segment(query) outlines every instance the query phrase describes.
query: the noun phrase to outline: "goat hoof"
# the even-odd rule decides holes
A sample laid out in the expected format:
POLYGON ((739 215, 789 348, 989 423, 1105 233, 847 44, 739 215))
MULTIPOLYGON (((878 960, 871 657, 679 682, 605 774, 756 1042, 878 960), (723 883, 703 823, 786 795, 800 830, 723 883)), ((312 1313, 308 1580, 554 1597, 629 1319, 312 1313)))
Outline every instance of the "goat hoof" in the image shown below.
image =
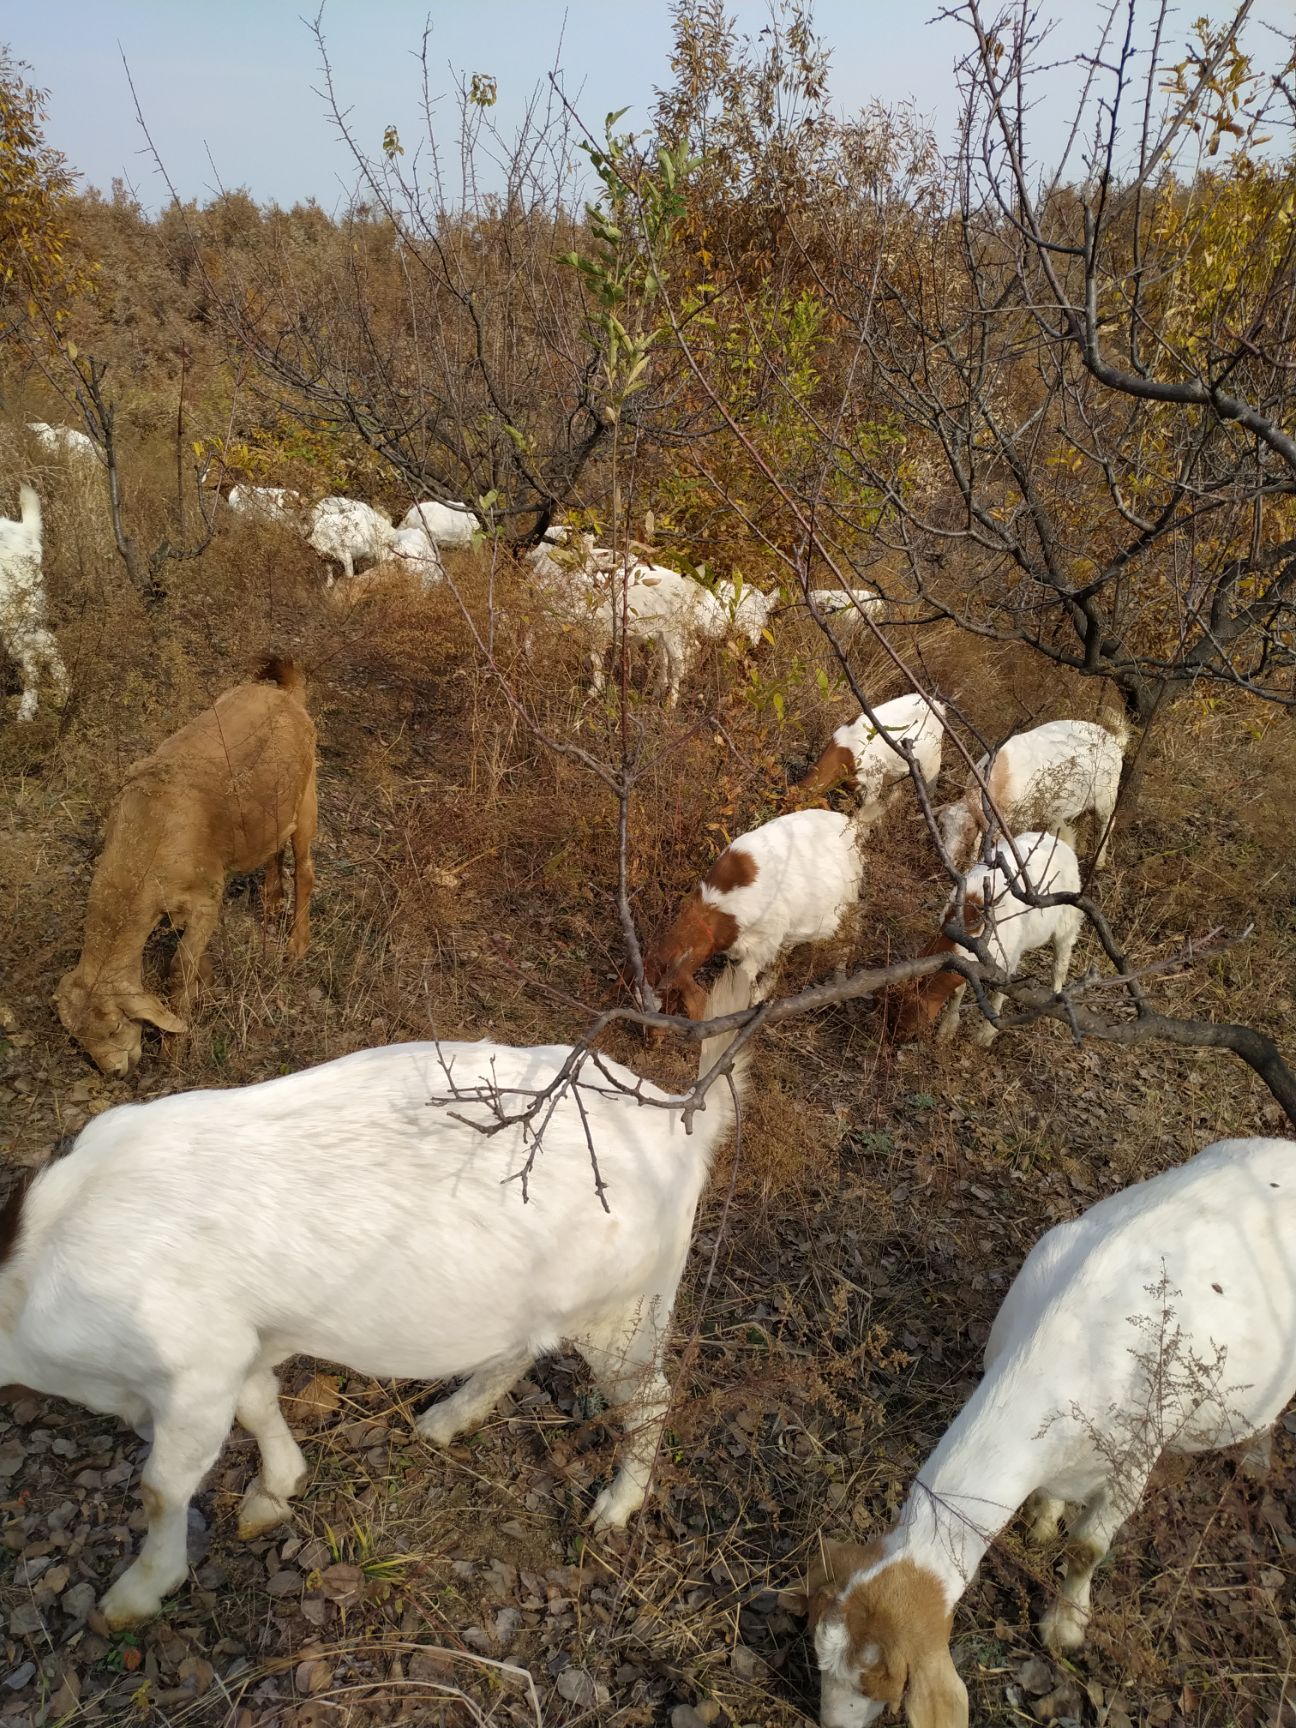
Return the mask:
POLYGON ((643 1503, 644 1494, 630 1495, 619 1493, 614 1483, 599 1493, 587 1521, 590 1529, 596 1535, 625 1528, 630 1518, 643 1503))
POLYGON ((289 1503, 263 1490, 258 1478, 249 1487, 240 1505, 238 1519, 238 1534, 241 1540, 251 1540, 276 1528, 291 1518, 289 1503))
POLYGON ((1060 1602, 1047 1611, 1040 1621, 1039 1630, 1041 1639, 1046 1648, 1057 1655, 1080 1649, 1084 1642, 1087 1616, 1071 1605, 1060 1602))
POLYGON ((415 1420, 414 1428, 419 1437, 438 1447, 449 1447, 461 1431, 461 1427, 452 1414, 447 1415, 442 1404, 435 1404, 415 1420))
MULTIPOLYGON (((136 1577, 138 1562, 128 1569, 110 1588, 101 1599, 100 1609, 110 1629, 115 1630, 150 1619, 160 1613, 165 1590, 155 1588, 145 1580, 136 1577)), ((168 1588, 174 1588, 183 1580, 177 1579, 168 1588)))

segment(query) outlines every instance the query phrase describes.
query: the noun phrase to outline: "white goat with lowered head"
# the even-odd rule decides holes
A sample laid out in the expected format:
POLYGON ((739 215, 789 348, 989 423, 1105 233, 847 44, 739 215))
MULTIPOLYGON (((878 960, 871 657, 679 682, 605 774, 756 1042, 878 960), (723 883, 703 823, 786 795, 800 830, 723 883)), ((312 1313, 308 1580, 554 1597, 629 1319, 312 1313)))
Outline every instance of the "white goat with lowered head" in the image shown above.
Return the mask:
POLYGON ((67 675, 55 638, 46 625, 46 600, 42 569, 43 532, 40 499, 31 486, 20 486, 20 520, 0 518, 0 643, 20 668, 23 690, 17 713, 19 722, 35 718, 41 674, 47 676, 61 704, 67 697, 67 675))
POLYGON ((1118 799, 1128 728, 1115 734, 1102 725, 1087 721, 1058 719, 1009 738, 995 753, 982 757, 963 797, 938 811, 940 834, 953 863, 960 868, 970 861, 988 824, 983 787, 1010 831, 1020 826, 1055 831, 1074 846, 1074 823, 1090 812, 1095 816, 1098 833, 1097 867, 1106 861, 1111 820, 1118 799))
POLYGON ((340 565, 344 576, 351 578, 357 571, 382 561, 392 544, 396 532, 388 519, 366 503, 342 497, 327 497, 314 506, 307 517, 307 539, 311 547, 321 556, 340 565))
POLYGON ((893 1530, 867 1545, 826 1543, 808 1581, 808 1608, 820 1671, 822 1728, 858 1728, 903 1702, 914 1728, 966 1728, 967 1697, 948 1650, 953 1611, 990 1543, 1029 1498, 1033 1541, 1050 1541, 1068 1506, 1065 1577, 1040 1626, 1046 1645, 1068 1651, 1084 1643, 1094 1569, 1139 1501, 1151 1470, 1162 1452, 1196 1454, 1263 1437, 1296 1390, 1296 1142, 1256 1138, 1219 1141, 1184 1164, 1105 1198, 1075 1220, 1054 1226, 1035 1244, 1002 1303, 985 1348, 985 1377, 920 1471, 893 1530))
MULTIPOLYGON (((1082 883, 1075 851, 1057 835, 1030 831, 998 845, 994 866, 978 865, 965 877, 962 925, 969 937, 984 938, 991 960, 1009 979, 1017 972, 1026 954, 1049 944, 1054 949, 1052 988, 1055 994, 1061 991, 1069 971, 1072 952, 1083 927, 1083 914, 1075 905, 1031 906, 1031 895, 1078 894, 1082 883)), ((899 1036, 910 1036, 937 1019, 948 1001, 949 1010, 937 1036, 942 1042, 956 1035, 967 982, 958 972, 941 971, 926 976, 898 993, 902 1004, 896 1025, 899 1036)), ((924 953, 958 952, 959 943, 942 933, 924 953)), ((973 1038, 987 1046, 996 1035, 996 1027, 983 1017, 973 1038)), ((942 914, 942 924, 958 921, 957 890, 942 914)), ((989 994, 989 1008, 997 1017, 1005 998, 1002 990, 989 994)))
MULTIPOLYGON (((102 1600, 112 1626, 147 1618, 186 1577, 186 1509, 236 1420, 256 1438, 262 1468, 241 1502, 240 1534, 251 1537, 283 1521, 307 1465, 282 1416, 274 1368, 299 1352, 378 1377, 468 1380, 418 1418, 418 1433, 440 1446, 484 1419, 537 1355, 570 1344, 585 1357, 611 1403, 629 1407, 621 1465, 592 1508, 595 1528, 621 1528, 644 1501, 669 1400, 662 1358, 696 1208, 715 1149, 735 1117, 730 1085, 718 1082, 689 1133, 671 1096, 600 1054, 562 1083, 571 1048, 515 1048, 482 1042, 407 1044, 359 1052, 305 1072, 241 1088, 192 1092, 110 1110, 89 1123, 66 1158, 47 1166, 8 1208, 0 1266, 0 1383, 17 1382, 154 1430, 140 1486, 149 1529, 139 1556, 102 1600), (529 1127, 517 1119, 546 1087, 557 1086, 529 1127)), ((737 976, 721 981, 712 1003, 717 1016, 746 1006, 737 976)), ((702 1045, 702 1073, 720 1056, 732 1035, 702 1045)))
POLYGON ((73 463, 102 465, 104 460, 99 447, 87 434, 74 428, 41 422, 27 423, 27 430, 32 434, 36 444, 44 455, 73 463))

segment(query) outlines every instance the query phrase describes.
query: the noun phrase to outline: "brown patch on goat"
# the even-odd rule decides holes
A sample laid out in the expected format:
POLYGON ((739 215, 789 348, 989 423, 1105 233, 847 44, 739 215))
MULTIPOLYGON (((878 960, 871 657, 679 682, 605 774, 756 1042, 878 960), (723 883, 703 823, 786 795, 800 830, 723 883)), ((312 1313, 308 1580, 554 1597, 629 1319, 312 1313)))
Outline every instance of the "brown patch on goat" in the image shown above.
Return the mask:
MULTIPOLYGON (((966 981, 959 972, 942 970, 897 988, 892 1003, 888 1003, 888 1017, 895 1037, 902 1040, 912 1038, 936 1021, 954 994, 966 981)), ((983 897, 972 892, 965 897, 963 926, 969 936, 979 937, 985 929, 983 897)), ((942 933, 923 950, 920 958, 943 954, 967 954, 963 946, 942 933)))
POLYGON ((853 1680, 861 1695, 897 1707, 904 1702, 912 1728, 947 1728, 967 1721, 966 1693, 948 1653, 953 1614, 937 1574, 908 1558, 895 1559, 866 1580, 846 1590, 851 1575, 878 1565, 882 1557, 880 1542, 864 1545, 827 1543, 825 1561, 812 1570, 808 1586, 811 1634, 825 1612, 841 1613, 848 1634, 843 1667, 854 1670, 853 1680))
POLYGON ((291 657, 271 654, 264 659, 255 675, 259 681, 274 683, 304 702, 306 682, 303 670, 291 657))
POLYGON ((645 978, 659 992, 664 1012, 676 1012, 671 1003, 679 999, 687 1016, 695 1021, 704 1017, 706 993, 694 980, 696 969, 717 953, 727 952, 739 935, 739 926, 733 915, 703 901, 701 885, 691 891, 665 935, 652 945, 645 959, 645 978))
POLYGON ((718 893, 727 893, 750 885, 756 881, 759 867, 756 861, 748 851, 731 846, 725 850, 703 879, 703 885, 718 893))
POLYGON ((807 774, 795 784, 794 790, 805 798, 821 797, 841 784, 854 783, 857 766, 855 754, 850 748, 833 741, 825 749, 807 774))
POLYGON ((19 1176, 10 1191, 0 1211, 0 1266, 14 1255, 21 1232, 24 1203, 33 1179, 33 1173, 29 1171, 19 1176))

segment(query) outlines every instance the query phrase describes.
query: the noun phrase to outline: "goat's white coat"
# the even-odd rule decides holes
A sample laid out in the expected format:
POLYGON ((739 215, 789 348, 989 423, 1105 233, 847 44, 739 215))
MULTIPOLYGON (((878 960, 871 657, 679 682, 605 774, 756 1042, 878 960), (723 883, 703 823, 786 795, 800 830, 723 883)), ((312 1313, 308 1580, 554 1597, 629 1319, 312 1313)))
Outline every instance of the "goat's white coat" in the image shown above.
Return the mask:
POLYGON ((462 503, 447 504, 432 499, 412 505, 399 525, 401 529, 418 529, 425 533, 434 546, 454 548, 471 546, 474 534, 481 532, 481 523, 475 514, 462 503))
MULTIPOLYGON (((198 1091, 107 1111, 84 1129, 70 1155, 41 1172, 26 1197, 16 1249, 0 1270, 0 1383, 15 1381, 154 1428, 142 1485, 150 1529, 138 1560, 107 1594, 103 1610, 115 1625, 146 1616, 185 1578, 185 1508, 237 1419, 258 1438, 262 1472, 245 1497, 240 1528, 250 1534, 282 1521, 306 1468, 279 1410, 273 1367, 299 1351, 370 1375, 435 1379, 470 1374, 469 1383, 419 1418, 419 1432, 441 1443, 485 1416, 536 1355, 568 1342, 584 1353, 612 1402, 637 1401, 619 1473, 594 1505, 596 1523, 620 1526, 644 1500, 668 1396, 661 1356, 698 1199, 715 1147, 734 1117, 728 1086, 717 1086, 688 1134, 678 1111, 643 1107, 615 1083, 657 1100, 668 1095, 602 1056, 585 1067, 579 1101, 567 1092, 548 1119, 526 1201, 518 1179, 530 1146, 517 1126, 486 1137, 464 1123, 494 1120, 475 1088, 498 1089, 504 1110, 518 1110, 571 1054, 566 1048, 517 1049, 485 1044, 410 1044, 361 1052, 293 1076, 224 1091, 198 1091), (608 1212, 595 1194, 591 1141, 607 1192, 608 1212)), ((743 1006, 732 987, 716 1012, 743 1006)), ((703 1047, 706 1067, 724 1040, 703 1047)))
POLYGON ((65 459, 73 463, 102 464, 104 459, 98 445, 85 433, 74 428, 41 422, 27 423, 27 428, 44 454, 56 458, 65 459))
POLYGON ((443 580, 445 571, 437 545, 421 527, 403 527, 395 530, 388 554, 391 559, 399 561, 419 577, 425 589, 443 580))
POLYGON ((817 589, 809 591, 808 598, 812 608, 825 617, 840 618, 846 613, 858 621, 861 614, 878 618, 885 610, 886 602, 873 590, 866 588, 843 589, 817 589))
MULTIPOLYGON (((1037 894, 1080 893, 1081 879, 1076 853, 1064 840, 1052 834, 1030 831, 1016 836, 1012 841, 1024 869, 1024 885, 1007 841, 998 843, 995 866, 977 865, 965 875, 965 896, 985 909, 984 939, 991 959, 1009 979, 1016 974, 1025 955, 1049 944, 1055 953, 1051 988, 1059 993, 1068 975, 1072 953, 1083 927, 1084 916, 1073 904, 1033 907, 1017 893, 1027 885, 1037 894)), ((938 1035, 942 1041, 954 1037, 967 984, 961 983, 952 995, 947 1015, 938 1035)), ((981 1019, 975 1036, 978 1043, 989 1044, 997 1032, 991 1021, 981 1019)), ((957 919, 957 893, 950 898, 942 918, 943 925, 957 919)), ((991 991, 988 1004, 997 1015, 1005 999, 1002 991, 991 991)), ((979 933, 972 929, 972 906, 964 907, 970 934, 979 933)))
POLYGON ((1010 831, 1021 824, 1057 832, 1074 845, 1073 823, 1092 811, 1098 825, 1100 844, 1095 863, 1105 863, 1109 838, 1106 831, 1117 802, 1123 763, 1123 740, 1097 722, 1058 719, 1009 738, 993 756, 984 756, 977 764, 976 775, 961 798, 937 813, 942 837, 954 863, 961 868, 972 856, 986 821, 981 784, 990 776, 994 799, 1010 831))
MULTIPOLYGON (((760 640, 770 603, 759 590, 745 588, 740 599, 734 586, 726 583, 721 598, 693 579, 666 567, 638 563, 632 565, 624 599, 626 631, 632 641, 653 641, 657 655, 656 689, 670 706, 678 700, 681 684, 706 643, 722 640, 732 632, 744 636, 753 646, 760 640)), ((621 571, 613 569, 600 587, 602 597, 587 612, 599 645, 591 653, 592 689, 597 695, 604 687, 602 653, 613 644, 621 627, 623 612, 621 571)))
POLYGON ((312 548, 323 557, 339 563, 346 578, 353 576, 357 568, 381 561, 387 554, 396 532, 387 518, 366 503, 341 497, 328 497, 316 504, 309 514, 307 539, 312 548))
POLYGON ((55 638, 46 625, 46 600, 42 570, 43 529, 40 499, 31 486, 20 487, 20 520, 0 518, 0 643, 20 668, 23 690, 16 719, 29 722, 36 714, 41 674, 47 676, 60 703, 67 698, 66 671, 55 638))
MULTIPOLYGON (((922 1468, 877 1562, 852 1576, 837 1602, 867 1578, 876 1593, 888 1567, 904 1557, 938 1577, 950 1608, 962 1595, 987 1547, 1027 1498, 1035 1495, 1036 1538, 1051 1536, 1065 1504, 1083 1509, 1067 1526, 1071 1555, 1066 1578, 1040 1629, 1053 1647, 1076 1648, 1084 1639, 1093 1569, 1138 1501, 1158 1455, 1220 1449, 1264 1433, 1296 1391, 1296 1142, 1255 1137, 1217 1142, 1182 1165, 1104 1198, 1076 1220, 1054 1226, 1034 1246, 1003 1301, 986 1346, 984 1379, 922 1468)), ((868 1720, 840 1615, 833 1608, 820 1620, 818 1646, 825 1669, 825 1728, 868 1720)))
POLYGON ((838 933, 844 916, 858 901, 862 874, 861 831, 858 819, 830 811, 812 809, 784 814, 732 842, 729 850, 746 853, 758 869, 753 883, 721 891, 702 883, 700 891, 703 902, 730 914, 739 926, 739 936, 726 952, 734 965, 750 979, 752 989, 782 953, 802 943, 829 940, 838 933))
POLYGON ((299 493, 285 488, 237 484, 230 488, 226 501, 230 510, 249 519, 270 522, 300 530, 305 513, 304 503, 299 493))
POLYGON ((911 744, 917 767, 930 786, 939 774, 942 754, 944 705, 913 692, 874 707, 878 726, 864 714, 833 732, 832 743, 850 752, 855 762, 854 777, 863 806, 876 803, 891 784, 909 776, 908 764, 889 740, 911 744))

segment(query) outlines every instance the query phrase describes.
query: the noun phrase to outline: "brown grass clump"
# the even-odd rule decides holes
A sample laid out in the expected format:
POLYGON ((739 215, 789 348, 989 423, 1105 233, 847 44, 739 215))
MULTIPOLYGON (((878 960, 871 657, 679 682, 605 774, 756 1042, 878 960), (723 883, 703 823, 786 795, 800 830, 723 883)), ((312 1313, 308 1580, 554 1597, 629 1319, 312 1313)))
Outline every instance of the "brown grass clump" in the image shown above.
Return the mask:
MULTIPOLYGON (((234 1436, 203 1498, 194 1588, 135 1638, 104 1638, 76 1609, 80 1584, 102 1588, 133 1536, 129 1478, 141 1448, 108 1421, 32 1399, 0 1410, 0 1464, 12 1459, 5 1540, 22 1565, 3 1584, 9 1670, 34 1663, 0 1718, 293 1727, 396 1722, 663 1722, 683 1703, 713 1722, 795 1724, 814 1714, 812 1662, 784 1599, 821 1530, 865 1535, 893 1512, 914 1469, 973 1384, 989 1322, 1024 1252, 1047 1225, 1221 1135, 1279 1128, 1268 1094, 1222 1055, 1077 1046, 1057 1024, 1003 1036, 988 1057, 967 1044, 891 1046, 873 1006, 857 1003, 781 1026, 760 1045, 741 1145, 721 1159, 705 1199, 678 1315, 676 1397, 655 1498, 624 1540, 583 1543, 579 1524, 611 1453, 596 1401, 574 1362, 540 1364, 476 1438, 439 1456, 413 1440, 408 1419, 427 1389, 377 1385, 305 1363, 292 1372, 313 1477, 290 1530, 240 1546, 230 1516, 251 1466, 249 1442, 234 1436)), ((506 701, 448 584, 424 596, 400 581, 325 594, 311 556, 288 535, 231 523, 151 611, 125 587, 94 499, 55 494, 46 517, 50 604, 73 684, 69 712, 0 728, 0 1129, 9 1166, 37 1165, 96 1109, 186 1086, 243 1084, 382 1041, 436 1034, 531 1042, 569 1039, 617 992, 615 801, 578 762, 545 749, 506 701), (138 1086, 97 1078, 61 1032, 48 996, 78 947, 88 877, 123 768, 241 676, 268 646, 303 658, 321 742, 314 944, 294 970, 252 884, 234 883, 212 951, 214 978, 173 1066, 149 1051, 138 1086)), ((1250 940, 1154 986, 1175 1011, 1242 1019, 1290 1038, 1296 970, 1296 810, 1289 795, 1290 721, 1231 701, 1176 707, 1152 734, 1145 793, 1096 892, 1139 962, 1157 961, 1212 928, 1256 923, 1250 940)), ((1291 1653, 1290 1438, 1279 1435, 1280 1469, 1260 1487, 1215 1458, 1160 1476, 1098 1582, 1092 1644, 1078 1662, 1086 1721, 1208 1724, 1272 1720, 1291 1653)), ((632 814, 631 890, 641 934, 651 936, 728 840, 780 810, 791 775, 854 710, 849 694, 815 682, 821 651, 793 622, 757 657, 713 656, 673 718, 633 695, 646 761, 632 814)), ((558 624, 524 574, 487 554, 454 554, 449 569, 467 611, 493 655, 542 729, 610 761, 620 751, 617 705, 586 699, 581 632, 558 624)), ((916 811, 903 800, 873 833, 859 918, 838 946, 789 958, 785 987, 917 950, 932 934, 947 887, 916 811)), ((993 741, 1045 717, 1098 712, 1096 691, 1014 651, 900 626, 894 644, 993 741)), ((1022 1713, 1021 1667, 1037 1653, 1029 1615, 1049 1572, 1010 1541, 993 1550, 956 1620, 960 1660, 980 1720, 1022 1713)), ((694 1049, 610 1036, 614 1054, 672 1084, 694 1071, 694 1049)), ((904 687, 880 649, 860 646, 860 676, 879 701, 904 687)), ((947 749, 942 798, 962 789, 965 765, 947 749)), ((149 963, 159 980, 168 942, 159 937, 149 963)))

